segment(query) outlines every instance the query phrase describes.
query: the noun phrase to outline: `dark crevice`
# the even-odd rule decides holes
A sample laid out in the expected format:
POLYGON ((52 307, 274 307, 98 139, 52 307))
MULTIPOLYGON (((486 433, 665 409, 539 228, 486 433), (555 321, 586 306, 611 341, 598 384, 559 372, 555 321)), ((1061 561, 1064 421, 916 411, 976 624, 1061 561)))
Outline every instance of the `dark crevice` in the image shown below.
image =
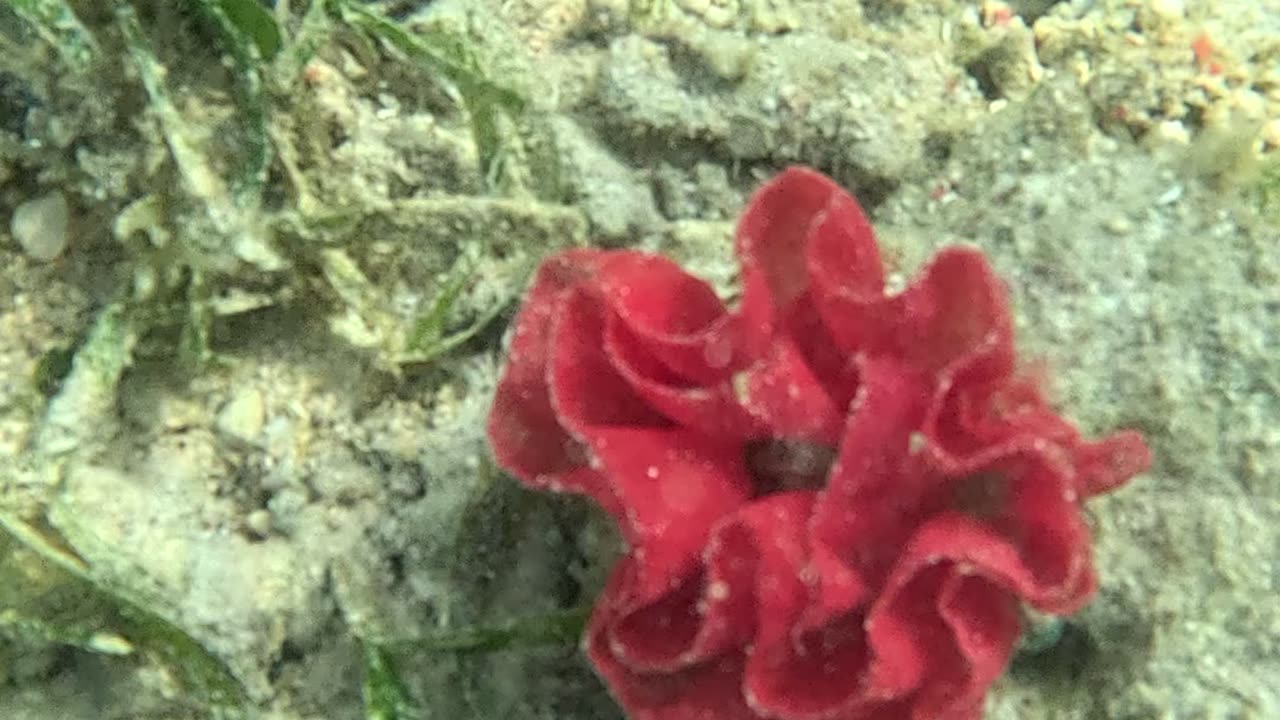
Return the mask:
POLYGON ((306 653, 293 642, 289 640, 285 640, 282 644, 278 656, 268 670, 268 679, 273 683, 278 681, 288 665, 302 661, 306 657, 306 653))
POLYGON ((864 16, 868 22, 876 24, 884 24, 901 18, 905 13, 908 3, 903 0, 862 0, 861 4, 864 16))
POLYGON ((0 132, 9 133, 20 138, 24 136, 28 112, 42 103, 28 82, 11 73, 0 71, 0 132))
POLYGON ((1078 623, 1069 621, 1054 629, 1058 636, 1048 647, 1021 651, 1014 658, 1010 666, 1010 673, 1013 678, 1028 683, 1070 685, 1079 681, 1088 667, 1095 662, 1099 654, 1097 643, 1086 628, 1078 623))
POLYGON ((1015 13, 1024 20, 1029 27, 1037 20, 1050 12, 1054 6, 1059 4, 1062 0, 1015 0, 1010 3, 1015 13))
POLYGON ((992 70, 993 65, 999 61, 1000 48, 991 48, 972 61, 965 65, 965 70, 975 81, 986 100, 993 101, 1001 98, 1005 95, 1001 90, 992 70))
MULTIPOLYGON (((724 167, 732 185, 747 194, 759 186, 761 178, 772 176, 788 165, 806 165, 826 174, 857 198, 860 204, 871 214, 897 191, 900 183, 897 179, 869 170, 846 152, 808 156, 774 146, 750 147, 748 157, 742 148, 731 147, 729 138, 679 135, 671 129, 637 126, 623 118, 613 119, 613 109, 590 102, 578 108, 574 116, 579 126, 611 155, 629 167, 656 168, 664 165, 690 172, 698 165, 709 163, 724 167)), ((947 148, 939 151, 949 154, 949 143, 939 138, 934 144, 947 148)), ((793 140, 787 146, 797 145, 793 140)))
POLYGON ((836 450, 831 446, 804 440, 790 439, 768 439, 748 443, 744 449, 746 467, 753 479, 757 496, 762 496, 778 492, 819 489, 824 486, 836 456, 836 450))
POLYGON ((671 70, 679 77, 681 88, 695 95, 722 95, 733 91, 735 83, 726 79, 710 67, 703 53, 682 42, 672 41, 667 44, 671 70))
POLYGON ((924 157, 933 167, 940 167, 950 160, 953 154, 956 138, 949 133, 935 132, 926 137, 923 144, 924 157))

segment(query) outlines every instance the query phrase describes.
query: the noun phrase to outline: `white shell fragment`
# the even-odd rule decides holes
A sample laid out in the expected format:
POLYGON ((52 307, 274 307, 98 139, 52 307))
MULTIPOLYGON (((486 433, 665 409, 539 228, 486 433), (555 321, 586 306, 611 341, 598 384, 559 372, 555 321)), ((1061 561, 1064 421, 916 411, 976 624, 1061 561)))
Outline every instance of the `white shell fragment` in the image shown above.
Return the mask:
POLYGON ((62 193, 56 190, 23 203, 16 208, 11 219, 11 234, 28 256, 37 261, 47 262, 56 258, 65 250, 68 240, 69 206, 62 193))
POLYGON ((255 389, 249 388, 238 392, 219 411, 215 421, 217 430, 228 437, 252 445, 259 437, 265 424, 265 404, 261 393, 255 389))

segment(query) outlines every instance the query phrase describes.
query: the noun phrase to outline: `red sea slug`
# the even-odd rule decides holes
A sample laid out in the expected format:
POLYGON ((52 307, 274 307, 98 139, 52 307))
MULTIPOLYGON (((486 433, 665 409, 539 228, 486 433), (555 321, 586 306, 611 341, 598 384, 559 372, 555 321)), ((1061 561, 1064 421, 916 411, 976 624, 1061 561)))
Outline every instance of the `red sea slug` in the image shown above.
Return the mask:
POLYGON ((531 487, 586 494, 616 520, 628 546, 596 604, 584 643, 593 664, 632 720, 973 720, 981 717, 986 690, 1004 669, 1020 630, 1019 604, 1057 615, 1078 611, 1097 589, 1082 502, 1125 482, 1149 466, 1149 450, 1134 431, 1089 441, 1047 404, 1033 379, 1017 371, 1005 288, 977 249, 944 248, 901 293, 889 294, 874 234, 857 202, 825 176, 793 167, 754 194, 736 229, 742 296, 732 310, 707 285, 664 257, 632 251, 569 250, 544 261, 515 321, 509 356, 490 417, 489 436, 500 465, 531 487))

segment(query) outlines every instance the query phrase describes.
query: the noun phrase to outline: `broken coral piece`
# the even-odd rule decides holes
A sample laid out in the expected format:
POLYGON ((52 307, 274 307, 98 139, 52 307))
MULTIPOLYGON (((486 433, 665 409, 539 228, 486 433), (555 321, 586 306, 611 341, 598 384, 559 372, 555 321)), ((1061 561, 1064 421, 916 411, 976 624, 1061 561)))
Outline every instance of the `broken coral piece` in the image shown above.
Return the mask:
POLYGON ((826 176, 793 167, 754 193, 736 230, 742 289, 736 308, 727 307, 709 286, 664 257, 632 251, 569 250, 544 261, 516 319, 508 359, 490 418, 489 435, 498 463, 530 487, 587 494, 616 520, 628 547, 598 601, 584 641, 590 660, 633 720, 980 719, 986 691, 1007 665, 1020 629, 1020 603, 1047 613, 1074 613, 1097 589, 1082 501, 1123 483, 1147 467, 1151 457, 1140 435, 1126 431, 1092 442, 1050 408, 1035 382, 1017 370, 1006 291, 979 250, 944 248, 901 293, 889 294, 874 232, 857 202, 826 176))

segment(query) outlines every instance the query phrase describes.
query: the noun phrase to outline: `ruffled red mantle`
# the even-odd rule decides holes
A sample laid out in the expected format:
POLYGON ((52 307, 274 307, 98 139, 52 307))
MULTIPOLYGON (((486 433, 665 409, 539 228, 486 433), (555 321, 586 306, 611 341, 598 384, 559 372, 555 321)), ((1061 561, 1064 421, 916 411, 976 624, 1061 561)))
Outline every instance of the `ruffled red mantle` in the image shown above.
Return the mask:
POLYGON ((945 248, 900 292, 890 295, 874 234, 856 200, 818 172, 793 167, 755 193, 736 230, 742 294, 735 310, 726 307, 709 286, 663 257, 631 251, 571 250, 544 261, 516 319, 508 364, 497 391, 488 431, 499 464, 531 487, 587 494, 616 519, 630 548, 599 599, 585 639, 590 659, 634 720, 963 720, 980 718, 986 689, 1004 669, 1019 631, 1019 603, 1050 613, 1073 613, 1097 588, 1081 502, 1116 487, 1149 466, 1149 449, 1134 431, 1090 442, 1048 406, 1033 379, 1017 372, 1005 289, 980 252, 969 248, 945 248))

